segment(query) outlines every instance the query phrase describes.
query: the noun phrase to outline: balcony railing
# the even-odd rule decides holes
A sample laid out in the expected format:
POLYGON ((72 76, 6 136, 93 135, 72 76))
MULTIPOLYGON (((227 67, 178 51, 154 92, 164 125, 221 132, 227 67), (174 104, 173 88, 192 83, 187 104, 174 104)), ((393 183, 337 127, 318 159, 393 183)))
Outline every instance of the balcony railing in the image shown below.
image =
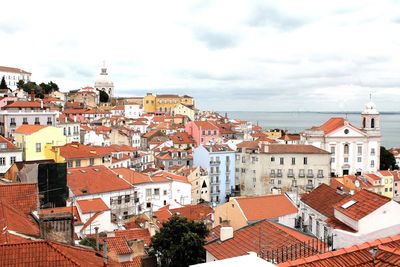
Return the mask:
POLYGON ((219 165, 220 163, 219 159, 218 161, 210 161, 210 165, 219 165))

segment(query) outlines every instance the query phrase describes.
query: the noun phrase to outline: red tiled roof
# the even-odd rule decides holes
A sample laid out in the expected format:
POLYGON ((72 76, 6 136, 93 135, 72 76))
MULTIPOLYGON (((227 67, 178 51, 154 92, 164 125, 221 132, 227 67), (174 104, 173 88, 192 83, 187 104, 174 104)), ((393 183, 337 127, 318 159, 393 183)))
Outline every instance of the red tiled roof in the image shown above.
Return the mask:
MULTIPOLYGON (((216 240, 209 242, 204 248, 215 257, 219 260, 238 256, 245 255, 249 252, 256 252, 259 256, 261 253, 261 248, 265 251, 275 250, 284 246, 289 246, 297 244, 306 240, 312 240, 314 238, 280 225, 265 220, 244 227, 234 232, 233 238, 224 241, 216 240)), ((302 252, 298 251, 299 255, 302 252)))
POLYGON ((267 146, 268 148, 267 154, 331 154, 325 150, 316 147, 311 145, 293 144, 271 144, 267 146))
POLYGON ((116 237, 125 237, 127 241, 136 239, 140 240, 143 240, 145 244, 145 246, 150 246, 151 244, 151 238, 150 233, 148 229, 137 228, 137 229, 122 230, 116 231, 114 233, 116 237))
POLYGON ((170 208, 170 212, 173 214, 178 214, 188 219, 189 220, 198 221, 202 221, 208 218, 211 213, 213 213, 213 210, 209 205, 205 204, 198 204, 196 205, 187 205, 179 208, 171 209, 170 208))
MULTIPOLYGON (((13 231, 27 235, 39 237, 39 229, 38 225, 34 219, 29 215, 25 214, 8 203, 0 201, 0 234, 3 234, 4 231, 13 231)), ((0 239, 4 239, 1 236, 0 239)))
POLYGON ((26 214, 30 214, 32 211, 37 209, 38 205, 37 194, 38 194, 37 185, 36 183, 17 183, 11 184, 0 185, 0 201, 5 202, 11 205, 18 210, 26 214))
POLYGON ((129 189, 132 188, 126 181, 118 177, 116 173, 102 165, 98 165, 100 166, 96 166, 77 168, 72 168, 68 169, 67 179, 68 185, 70 189, 75 195, 96 194, 105 192, 109 192, 129 189))
POLYGON ((283 267, 296 266, 303 267, 344 266, 352 267, 371 266, 399 266, 393 263, 398 263, 398 250, 400 247, 400 235, 395 236, 364 243, 345 248, 342 248, 337 250, 298 259, 297 260, 289 261, 280 264, 277 266, 283 267), (378 248, 375 260, 375 263, 371 251, 372 248, 378 248), (396 257, 392 257, 394 253, 396 257), (392 255, 388 255, 387 252, 392 255), (389 265, 388 262, 392 262, 389 265))
POLYGON ((212 123, 208 121, 194 121, 193 123, 198 127, 202 129, 203 130, 219 130, 219 128, 212 123))
MULTIPOLYGON (((41 108, 41 104, 42 105, 40 101, 15 101, 3 107, 3 109, 14 108, 41 108)), ((44 105, 43 105, 44 108, 48 106, 44 105)))
POLYGON ((351 218, 352 219, 357 221, 368 215, 380 207, 391 201, 391 199, 368 190, 362 190, 357 192, 353 195, 347 197, 342 200, 334 205, 334 208, 338 211, 351 218), (352 200, 357 202, 346 208, 344 208, 341 206, 352 200))
POLYGON ((254 221, 264 219, 269 219, 276 218, 287 215, 297 213, 297 209, 291 201, 284 195, 264 195, 266 196, 242 197, 235 198, 235 202, 236 201, 246 217, 248 221, 254 221))
POLYGON ((93 213, 101 211, 105 211, 110 209, 104 202, 101 198, 92 198, 94 199, 77 200, 77 203, 82 211, 82 213, 93 213))
POLYGON ((49 126, 39 125, 34 125, 24 124, 20 126, 15 130, 15 133, 26 134, 31 134, 36 132, 44 128, 48 127, 49 126))
POLYGON ((31 73, 26 71, 19 68, 9 67, 4 66, 0 66, 0 71, 3 72, 18 73, 27 74, 31 74, 31 73))
MULTIPOLYGON (((15 244, 0 245, 0 266, 103 266, 103 259, 100 253, 93 250, 89 250, 68 245, 49 241, 33 241, 35 242, 30 242, 15 244)), ((113 266, 116 263, 109 260, 109 265, 113 266)))
POLYGON ((112 162, 113 164, 119 162, 125 161, 131 159, 131 157, 127 155, 123 155, 123 156, 119 158, 115 157, 112 157, 112 162))
POLYGON ((13 150, 18 149, 11 141, 4 137, 0 135, 0 143, 5 143, 7 148, 7 150, 13 150))
POLYGON ((194 144, 194 140, 193 139, 188 133, 184 132, 178 132, 173 135, 170 135, 169 137, 171 141, 175 144, 194 144))
POLYGON ((67 144, 63 146, 57 146, 53 147, 53 150, 58 149, 60 149, 60 152, 61 156, 68 160, 68 159, 87 158, 95 158, 107 156, 111 155, 111 151, 106 148, 101 148, 93 146, 89 146, 81 144, 77 142, 73 142, 67 144))
POLYGON ((343 126, 344 126, 345 119, 343 118, 333 117, 323 124, 324 125, 319 126, 320 129, 324 131, 325 134, 327 134, 343 126))
POLYGON ((240 143, 237 146, 237 148, 244 148, 259 149, 259 142, 257 141, 244 141, 240 143))
POLYGON ((108 237, 106 238, 109 249, 109 251, 116 254, 116 255, 120 255, 129 254, 133 253, 133 252, 128 243, 125 237, 108 237))
POLYGON ((301 197, 301 201, 313 209, 317 211, 325 216, 329 218, 334 218, 334 210, 333 206, 340 201, 346 198, 348 195, 342 195, 336 192, 336 190, 332 188, 325 184, 322 184, 316 188, 312 192, 305 194, 301 197))
POLYGON ((134 171, 128 168, 113 168, 113 171, 118 174, 123 176, 121 177, 133 185, 138 184, 146 183, 150 183, 152 182, 151 178, 147 175, 134 171))

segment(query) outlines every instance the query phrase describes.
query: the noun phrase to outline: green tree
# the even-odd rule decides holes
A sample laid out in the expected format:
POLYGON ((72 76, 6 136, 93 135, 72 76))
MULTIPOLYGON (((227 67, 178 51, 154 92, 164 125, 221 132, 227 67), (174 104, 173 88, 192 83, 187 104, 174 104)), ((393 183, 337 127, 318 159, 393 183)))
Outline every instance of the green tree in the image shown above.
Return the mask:
POLYGON ((0 89, 9 89, 6 83, 4 75, 1 80, 0 87, 0 89))
POLYGON ((109 102, 109 96, 105 91, 101 90, 100 91, 100 101, 101 103, 105 103, 109 102))
MULTIPOLYGON (((79 244, 84 246, 93 247, 91 248, 96 249, 96 239, 91 237, 87 237, 79 241, 79 244)), ((99 249, 101 252, 102 248, 102 244, 99 244, 99 249)))
POLYGON ((23 89, 25 84, 24 80, 19 80, 17 83, 17 88, 19 89, 23 89))
POLYGON ((385 170, 392 169, 390 170, 397 169, 398 169, 398 165, 397 167, 396 162, 394 155, 385 148, 386 147, 381 146, 380 149, 380 168, 381 170, 385 170))
POLYGON ((155 254, 159 257, 161 266, 165 267, 169 267, 173 266, 178 267, 183 267, 203 262, 205 261, 205 251, 203 247, 205 243, 204 239, 208 235, 209 231, 203 223, 199 222, 189 221, 185 218, 178 215, 173 215, 167 222, 163 223, 163 226, 160 231, 152 239, 152 247, 155 254))

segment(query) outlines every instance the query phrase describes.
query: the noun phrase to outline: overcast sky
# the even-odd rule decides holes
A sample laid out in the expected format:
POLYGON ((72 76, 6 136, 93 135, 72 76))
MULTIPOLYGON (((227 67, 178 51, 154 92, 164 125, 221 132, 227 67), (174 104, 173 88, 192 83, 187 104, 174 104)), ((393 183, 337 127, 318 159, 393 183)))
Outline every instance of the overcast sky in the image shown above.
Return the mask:
POLYGON ((281 1, 205 1, 173 0, 151 1, 17 1, 2 1, 0 21, 0 65, 19 67, 33 72, 33 81, 54 81, 65 91, 94 84, 104 59, 115 86, 117 96, 143 95, 147 92, 189 94, 195 97, 199 108, 215 110, 255 110, 278 111, 284 110, 357 111, 362 109, 371 92, 380 111, 400 111, 400 1, 281 1))

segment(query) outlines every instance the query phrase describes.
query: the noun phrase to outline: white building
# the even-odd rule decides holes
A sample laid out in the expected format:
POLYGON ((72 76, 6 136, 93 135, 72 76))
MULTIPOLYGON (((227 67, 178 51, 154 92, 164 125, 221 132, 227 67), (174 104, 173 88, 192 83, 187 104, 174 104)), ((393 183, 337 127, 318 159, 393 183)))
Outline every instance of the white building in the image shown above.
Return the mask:
POLYGON ((133 119, 136 119, 142 116, 143 112, 144 112, 143 107, 142 105, 136 104, 125 104, 124 107, 124 111, 125 117, 133 119))
POLYGON ((71 122, 66 116, 65 119, 63 121, 59 121, 59 123, 55 126, 58 128, 62 128, 64 136, 66 136, 67 140, 66 143, 76 142, 80 143, 80 123, 78 122, 71 122))
POLYGON ((116 168, 112 170, 120 175, 119 176, 134 186, 135 190, 135 201, 137 204, 135 213, 139 214, 143 212, 153 212, 166 205, 170 205, 171 208, 177 208, 182 206, 191 204, 191 186, 186 177, 162 171, 147 175, 132 170, 127 168, 116 168))
POLYGON ((96 81, 94 86, 96 90, 100 91, 105 91, 109 96, 111 99, 114 95, 114 85, 107 73, 107 67, 106 69, 104 65, 102 69, 101 67, 101 72, 96 81))
POLYGON ((321 185, 312 192, 308 194, 303 195, 300 201, 299 216, 296 224, 299 229, 314 235, 318 238, 333 243, 334 248, 348 247, 365 242, 372 241, 377 239, 395 235, 400 233, 400 204, 386 197, 367 190, 362 190, 357 192, 353 195, 346 195, 341 189, 336 190, 326 185, 321 185))
POLYGON ((2 175, 17 161, 22 161, 22 149, 20 149, 8 140, 2 136, 0 136, 0 175, 2 175))
POLYGON ((4 77, 6 83, 9 88, 13 91, 17 89, 17 84, 19 80, 23 80, 25 83, 30 81, 31 75, 31 73, 21 69, 17 68, 0 66, 0 82, 3 77, 4 77))
POLYGON ((301 134, 301 139, 303 143, 310 144, 325 150, 331 152, 331 169, 332 175, 341 176, 351 174, 362 174, 366 172, 376 172, 379 168, 381 135, 380 128, 380 115, 374 103, 370 102, 365 105, 365 109, 361 114, 362 127, 359 128, 353 125, 345 118, 332 118, 322 125, 318 127, 314 127, 306 130, 301 134))

